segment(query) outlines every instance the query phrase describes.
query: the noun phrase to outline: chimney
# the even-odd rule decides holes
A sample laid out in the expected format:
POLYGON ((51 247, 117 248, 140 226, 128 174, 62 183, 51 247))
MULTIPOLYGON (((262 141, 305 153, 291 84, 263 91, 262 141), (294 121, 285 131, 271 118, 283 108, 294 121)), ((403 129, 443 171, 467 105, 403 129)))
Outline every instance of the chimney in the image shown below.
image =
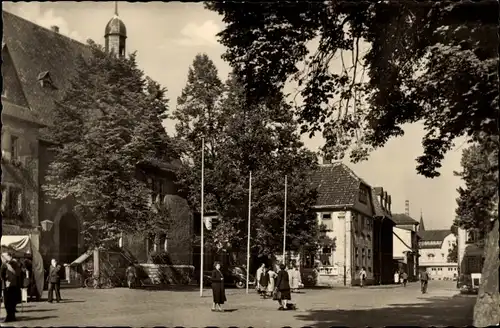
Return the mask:
POLYGON ((391 204, 392 202, 391 195, 388 195, 388 211, 391 212, 391 204))
POLYGON ((59 27, 54 25, 50 27, 51 30, 56 33, 59 33, 59 27))
POLYGON ((408 216, 410 216, 409 211, 409 207, 410 205, 409 200, 406 200, 405 203, 405 214, 408 216))
POLYGON ((383 208, 387 210, 388 206, 388 195, 386 191, 384 191, 384 201, 383 208))

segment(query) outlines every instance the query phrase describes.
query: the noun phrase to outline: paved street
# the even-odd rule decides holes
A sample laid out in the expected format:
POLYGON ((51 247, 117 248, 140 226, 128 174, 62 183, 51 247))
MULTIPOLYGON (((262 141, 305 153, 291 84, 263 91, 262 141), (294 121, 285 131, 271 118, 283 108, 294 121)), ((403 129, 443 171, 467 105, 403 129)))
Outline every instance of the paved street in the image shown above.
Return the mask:
MULTIPOLYGON (((217 326, 222 327, 235 326, 274 327, 293 326, 327 327, 332 325, 363 326, 407 325, 424 326, 463 326, 472 324, 472 312, 475 296, 456 296, 455 282, 432 281, 429 286, 429 293, 425 295, 420 294, 418 284, 414 283, 405 288, 398 286, 376 286, 363 289, 357 288, 322 289, 306 290, 300 294, 292 294, 293 300, 298 306, 297 311, 277 312, 277 303, 270 300, 260 300, 253 290, 249 296, 244 291, 231 289, 227 290, 228 304, 226 313, 214 313, 210 311, 211 301, 211 290, 206 290, 204 297, 200 299, 198 290, 167 290, 157 291, 118 289, 100 290, 78 289, 62 289, 64 301, 60 304, 32 303, 24 306, 24 311, 18 314, 19 321, 15 326, 58 326, 65 325, 108 326, 124 325, 129 326, 181 326, 190 327, 217 326)), ((2 317, 6 314, 2 311, 2 317)))

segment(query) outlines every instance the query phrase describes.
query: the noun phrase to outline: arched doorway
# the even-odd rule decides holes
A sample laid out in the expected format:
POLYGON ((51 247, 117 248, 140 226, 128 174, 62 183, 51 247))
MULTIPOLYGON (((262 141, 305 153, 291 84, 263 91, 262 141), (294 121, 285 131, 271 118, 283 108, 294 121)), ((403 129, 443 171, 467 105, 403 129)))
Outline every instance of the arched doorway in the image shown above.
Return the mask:
POLYGON ((77 218, 74 214, 70 213, 65 213, 61 218, 59 225, 59 263, 70 263, 79 257, 79 233, 80 235, 79 227, 79 223, 77 218))

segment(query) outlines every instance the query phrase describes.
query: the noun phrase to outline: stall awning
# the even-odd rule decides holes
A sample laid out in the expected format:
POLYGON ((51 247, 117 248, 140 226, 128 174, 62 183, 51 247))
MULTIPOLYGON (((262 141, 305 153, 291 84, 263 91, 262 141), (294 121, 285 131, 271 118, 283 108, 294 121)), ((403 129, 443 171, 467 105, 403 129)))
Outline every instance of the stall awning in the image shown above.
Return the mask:
POLYGON ((70 266, 81 264, 89 258, 89 257, 94 253, 90 250, 83 254, 71 263, 70 266))

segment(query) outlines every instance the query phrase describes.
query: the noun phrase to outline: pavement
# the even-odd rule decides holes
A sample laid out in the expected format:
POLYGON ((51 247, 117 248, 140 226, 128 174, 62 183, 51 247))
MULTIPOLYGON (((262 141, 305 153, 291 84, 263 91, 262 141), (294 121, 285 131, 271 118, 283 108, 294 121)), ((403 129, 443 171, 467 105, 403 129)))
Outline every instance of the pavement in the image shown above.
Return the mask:
MULTIPOLYGON (((206 289, 202 298, 196 288, 177 288, 169 290, 131 290, 123 288, 97 290, 87 289, 62 289, 62 303, 29 303, 19 307, 18 320, 8 326, 144 326, 225 327, 235 326, 244 327, 301 327, 305 326, 312 327, 348 326, 353 327, 381 327, 389 325, 422 326, 466 326, 472 324, 472 315, 475 297, 458 295, 455 282, 430 281, 428 294, 420 294, 419 283, 410 283, 406 288, 401 286, 378 286, 330 289, 307 289, 298 294, 292 294, 293 303, 297 304, 297 311, 277 311, 278 303, 269 299, 263 301, 252 289, 247 296, 245 290, 227 289, 226 293, 228 301, 225 305, 226 313, 211 312, 211 291, 206 289)), ((0 315, 5 316, 3 307, 0 315)))

